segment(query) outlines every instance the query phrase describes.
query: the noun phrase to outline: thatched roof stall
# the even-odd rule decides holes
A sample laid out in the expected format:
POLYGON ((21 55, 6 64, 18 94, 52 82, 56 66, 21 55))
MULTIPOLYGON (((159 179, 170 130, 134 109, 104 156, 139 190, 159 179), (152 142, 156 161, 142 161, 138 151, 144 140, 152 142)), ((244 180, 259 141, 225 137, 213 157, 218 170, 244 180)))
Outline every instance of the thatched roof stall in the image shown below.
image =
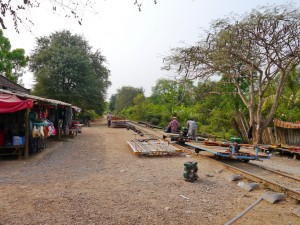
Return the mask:
POLYGON ((9 90, 13 92, 21 92, 25 93, 30 94, 30 89, 27 89, 18 84, 15 83, 10 80, 4 76, 0 75, 0 88, 2 89, 9 90))
POLYGON ((283 145, 294 146, 300 146, 300 124, 298 123, 294 123, 281 121, 277 119, 275 119, 274 122, 275 131, 275 135, 277 140, 277 143, 279 143, 283 145))
POLYGON ((274 128, 276 140, 279 145, 280 146, 275 149, 282 151, 283 152, 288 152, 288 154, 293 154, 295 160, 300 154, 300 123, 285 122, 277 119, 275 119, 274 122, 274 128))
MULTIPOLYGON (((29 155, 29 151, 30 143, 29 138, 32 134, 31 128, 33 127, 31 122, 32 120, 31 116, 34 115, 34 109, 39 109, 40 113, 44 110, 55 111, 53 117, 56 122, 54 125, 57 131, 58 140, 60 137, 61 132, 60 128, 63 127, 58 124, 59 118, 59 111, 65 110, 69 112, 73 110, 80 111, 80 108, 71 105, 71 104, 56 100, 44 98, 32 95, 25 92, 14 91, 6 89, 0 89, 0 94, 3 96, 9 96, 13 99, 18 100, 20 104, 27 106, 29 101, 31 103, 30 107, 19 107, 20 113, 22 110, 22 115, 18 115, 17 118, 21 119, 21 118, 25 121, 21 122, 19 120, 19 124, 25 124, 24 134, 24 139, 25 139, 22 143, 24 150, 24 155, 27 159, 29 155)), ((6 112, 2 104, 3 108, 0 104, 0 112, 3 111, 1 116, 3 121, 5 121, 5 117, 9 116, 9 114, 3 114, 6 112)), ((11 110, 10 112, 7 111, 7 113, 11 113, 16 112, 11 110)), ((65 127, 69 129, 68 124, 65 124, 65 127)), ((68 130, 64 132, 68 134, 68 130)), ((19 156, 20 158, 20 153, 19 156)))

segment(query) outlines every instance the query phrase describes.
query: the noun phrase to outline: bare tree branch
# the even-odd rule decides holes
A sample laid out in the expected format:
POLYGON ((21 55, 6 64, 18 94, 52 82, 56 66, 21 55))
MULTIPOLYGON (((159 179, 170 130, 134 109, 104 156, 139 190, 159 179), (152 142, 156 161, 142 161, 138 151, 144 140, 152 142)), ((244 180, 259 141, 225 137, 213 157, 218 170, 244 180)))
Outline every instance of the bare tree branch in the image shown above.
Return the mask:
POLYGON ((241 99, 248 108, 250 116, 250 125, 258 124, 257 131, 260 135, 259 141, 261 141, 262 130, 270 124, 275 114, 279 99, 292 68, 300 64, 300 10, 295 8, 289 4, 272 7, 263 7, 239 18, 230 18, 220 19, 213 22, 209 31, 206 32, 205 38, 194 46, 185 48, 180 48, 173 50, 171 55, 165 59, 165 64, 170 70, 176 68, 178 74, 188 79, 208 79, 212 76, 218 75, 232 80, 241 99), (279 81, 276 86, 276 93, 274 103, 269 113, 265 117, 262 113, 262 107, 265 101, 266 94, 271 87, 276 77, 279 77, 279 81))

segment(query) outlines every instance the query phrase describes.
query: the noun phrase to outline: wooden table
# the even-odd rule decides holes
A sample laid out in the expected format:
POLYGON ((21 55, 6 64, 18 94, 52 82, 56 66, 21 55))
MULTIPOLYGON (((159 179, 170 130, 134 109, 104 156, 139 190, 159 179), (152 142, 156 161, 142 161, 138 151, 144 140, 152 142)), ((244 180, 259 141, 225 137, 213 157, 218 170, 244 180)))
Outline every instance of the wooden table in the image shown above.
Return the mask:
POLYGON ((0 155, 18 155, 18 159, 21 160, 22 158, 22 154, 24 150, 24 145, 13 145, 9 146, 0 146, 0 155))

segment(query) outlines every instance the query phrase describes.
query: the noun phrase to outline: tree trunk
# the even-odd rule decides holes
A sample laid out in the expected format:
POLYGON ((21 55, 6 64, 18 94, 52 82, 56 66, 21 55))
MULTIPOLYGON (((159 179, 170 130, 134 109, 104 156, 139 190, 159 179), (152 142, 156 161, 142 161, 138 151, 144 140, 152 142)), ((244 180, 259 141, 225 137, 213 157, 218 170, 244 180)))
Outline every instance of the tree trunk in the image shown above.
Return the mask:
POLYGON ((257 123, 255 131, 255 141, 252 143, 259 144, 264 144, 263 141, 263 135, 264 131, 269 125, 268 121, 267 123, 264 117, 263 116, 256 118, 257 123))
POLYGON ((263 127, 261 126, 257 126, 255 137, 254 143, 257 144, 263 144, 263 127))

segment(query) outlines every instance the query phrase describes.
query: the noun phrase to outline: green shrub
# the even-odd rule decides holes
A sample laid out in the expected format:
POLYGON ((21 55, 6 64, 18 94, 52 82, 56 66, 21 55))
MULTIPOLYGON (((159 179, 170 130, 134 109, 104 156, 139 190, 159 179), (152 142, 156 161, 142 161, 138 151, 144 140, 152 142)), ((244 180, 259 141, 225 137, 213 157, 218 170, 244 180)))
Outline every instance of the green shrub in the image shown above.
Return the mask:
POLYGON ((95 110, 88 110, 86 111, 90 117, 91 120, 95 120, 95 119, 99 118, 99 116, 96 112, 95 110))

